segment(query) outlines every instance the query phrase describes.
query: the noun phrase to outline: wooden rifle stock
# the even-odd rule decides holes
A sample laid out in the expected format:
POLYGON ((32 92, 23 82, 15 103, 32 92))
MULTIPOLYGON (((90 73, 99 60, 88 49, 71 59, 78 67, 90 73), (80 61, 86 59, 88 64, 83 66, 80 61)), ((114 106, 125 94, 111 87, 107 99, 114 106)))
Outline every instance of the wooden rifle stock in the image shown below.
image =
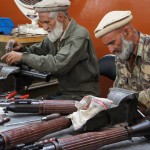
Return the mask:
POLYGON ((47 135, 54 132, 67 128, 72 124, 70 119, 69 119, 65 117, 62 117, 48 121, 36 123, 34 123, 27 125, 23 126, 13 129, 6 131, 0 133, 0 150, 5 150, 9 149, 14 148, 18 145, 21 144, 28 144, 36 141, 37 140, 38 140, 46 135, 47 135))

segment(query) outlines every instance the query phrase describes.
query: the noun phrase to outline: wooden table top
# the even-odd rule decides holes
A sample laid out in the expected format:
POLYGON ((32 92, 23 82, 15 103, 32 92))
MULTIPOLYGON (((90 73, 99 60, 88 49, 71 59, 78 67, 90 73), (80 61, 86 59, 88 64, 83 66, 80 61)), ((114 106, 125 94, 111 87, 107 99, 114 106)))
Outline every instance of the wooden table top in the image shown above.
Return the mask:
POLYGON ((0 42, 7 42, 11 39, 13 39, 21 43, 34 43, 41 42, 44 38, 46 35, 41 35, 27 36, 22 36, 16 37, 14 36, 0 35, 0 42))

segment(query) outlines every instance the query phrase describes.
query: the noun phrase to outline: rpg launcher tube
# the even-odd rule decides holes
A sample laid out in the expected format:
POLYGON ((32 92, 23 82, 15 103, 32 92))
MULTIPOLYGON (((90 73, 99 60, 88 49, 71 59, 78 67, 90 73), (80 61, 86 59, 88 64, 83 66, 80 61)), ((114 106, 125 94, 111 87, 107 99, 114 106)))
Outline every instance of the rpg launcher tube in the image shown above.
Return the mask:
POLYGON ((48 115, 52 113, 69 114, 70 114, 74 112, 78 110, 77 109, 75 106, 75 101, 73 100, 49 100, 37 101, 28 99, 26 100, 16 100, 15 102, 7 103, 0 103, 0 107, 6 107, 5 111, 11 111, 17 113, 37 113, 41 114, 48 115))
MULTIPOLYGON (((38 147, 42 147, 43 149, 44 150, 96 150, 104 146, 126 140, 132 139, 132 137, 147 136, 149 137, 150 135, 150 121, 148 120, 144 120, 144 121, 138 124, 128 128, 121 127, 115 128, 111 128, 107 130, 99 132, 90 132, 64 138, 56 139, 50 139, 38 142, 37 142, 34 144, 27 147, 28 148, 30 148, 30 150, 36 150, 33 148, 38 147)), ((27 150, 25 146, 22 150, 27 150)))
POLYGON ((23 144, 27 144, 32 143, 49 134, 66 128, 70 127, 71 123, 72 124, 70 119, 65 117, 62 117, 48 121, 36 123, 34 123, 27 125, 12 129, 8 130, 9 131, 4 131, 0 133, 0 150, 3 150, 14 149, 20 145, 23 144))

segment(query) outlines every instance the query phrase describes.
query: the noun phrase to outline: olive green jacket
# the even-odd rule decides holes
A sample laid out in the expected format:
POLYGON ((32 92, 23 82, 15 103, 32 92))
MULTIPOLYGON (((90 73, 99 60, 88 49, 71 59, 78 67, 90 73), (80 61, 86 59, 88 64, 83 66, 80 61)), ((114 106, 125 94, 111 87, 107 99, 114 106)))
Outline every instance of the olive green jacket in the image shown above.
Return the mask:
POLYGON ((134 65, 133 71, 131 73, 129 70, 127 61, 122 61, 118 58, 116 58, 117 75, 116 79, 114 83, 114 86, 140 92, 138 100, 148 108, 150 108, 150 36, 145 35, 141 33, 140 32, 140 37, 138 47, 136 59, 133 65, 134 65))
POLYGON ((88 95, 100 96, 99 81, 99 73, 97 60, 92 42, 88 32, 85 28, 79 25, 72 19, 71 22, 62 38, 53 43, 47 37, 40 43, 35 44, 29 47, 25 47, 23 50, 22 61, 23 62, 35 69, 42 72, 48 72, 58 78, 59 82, 59 89, 61 96, 62 94, 62 99, 78 99, 80 100, 83 96, 88 95))

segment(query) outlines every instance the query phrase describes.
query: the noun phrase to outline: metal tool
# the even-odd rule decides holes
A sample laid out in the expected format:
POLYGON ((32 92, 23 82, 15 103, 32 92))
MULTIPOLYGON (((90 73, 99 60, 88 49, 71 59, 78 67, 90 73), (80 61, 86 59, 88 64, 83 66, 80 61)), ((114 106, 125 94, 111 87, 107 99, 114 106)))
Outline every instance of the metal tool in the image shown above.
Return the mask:
POLYGON ((28 94, 24 94, 26 95, 16 96, 15 96, 8 101, 13 101, 18 100, 16 99, 23 100, 29 98, 31 96, 28 94))
POLYGON ((10 121, 10 120, 9 116, 8 118, 6 114, 0 114, 0 125, 1 125, 5 123, 10 121))
POLYGON ((10 40, 8 45, 6 45, 5 49, 7 54, 9 52, 12 51, 14 44, 15 41, 14 40, 10 40))
POLYGON ((17 91, 13 91, 13 92, 9 94, 5 97, 6 99, 7 100, 13 97, 17 94, 17 91))
POLYGON ((9 126, 11 126, 23 124, 34 122, 41 121, 46 121, 54 119, 60 117, 60 114, 58 113, 53 113, 53 114, 45 116, 46 117, 43 117, 40 119, 31 120, 22 122, 14 123, 6 125, 6 127, 9 126))

